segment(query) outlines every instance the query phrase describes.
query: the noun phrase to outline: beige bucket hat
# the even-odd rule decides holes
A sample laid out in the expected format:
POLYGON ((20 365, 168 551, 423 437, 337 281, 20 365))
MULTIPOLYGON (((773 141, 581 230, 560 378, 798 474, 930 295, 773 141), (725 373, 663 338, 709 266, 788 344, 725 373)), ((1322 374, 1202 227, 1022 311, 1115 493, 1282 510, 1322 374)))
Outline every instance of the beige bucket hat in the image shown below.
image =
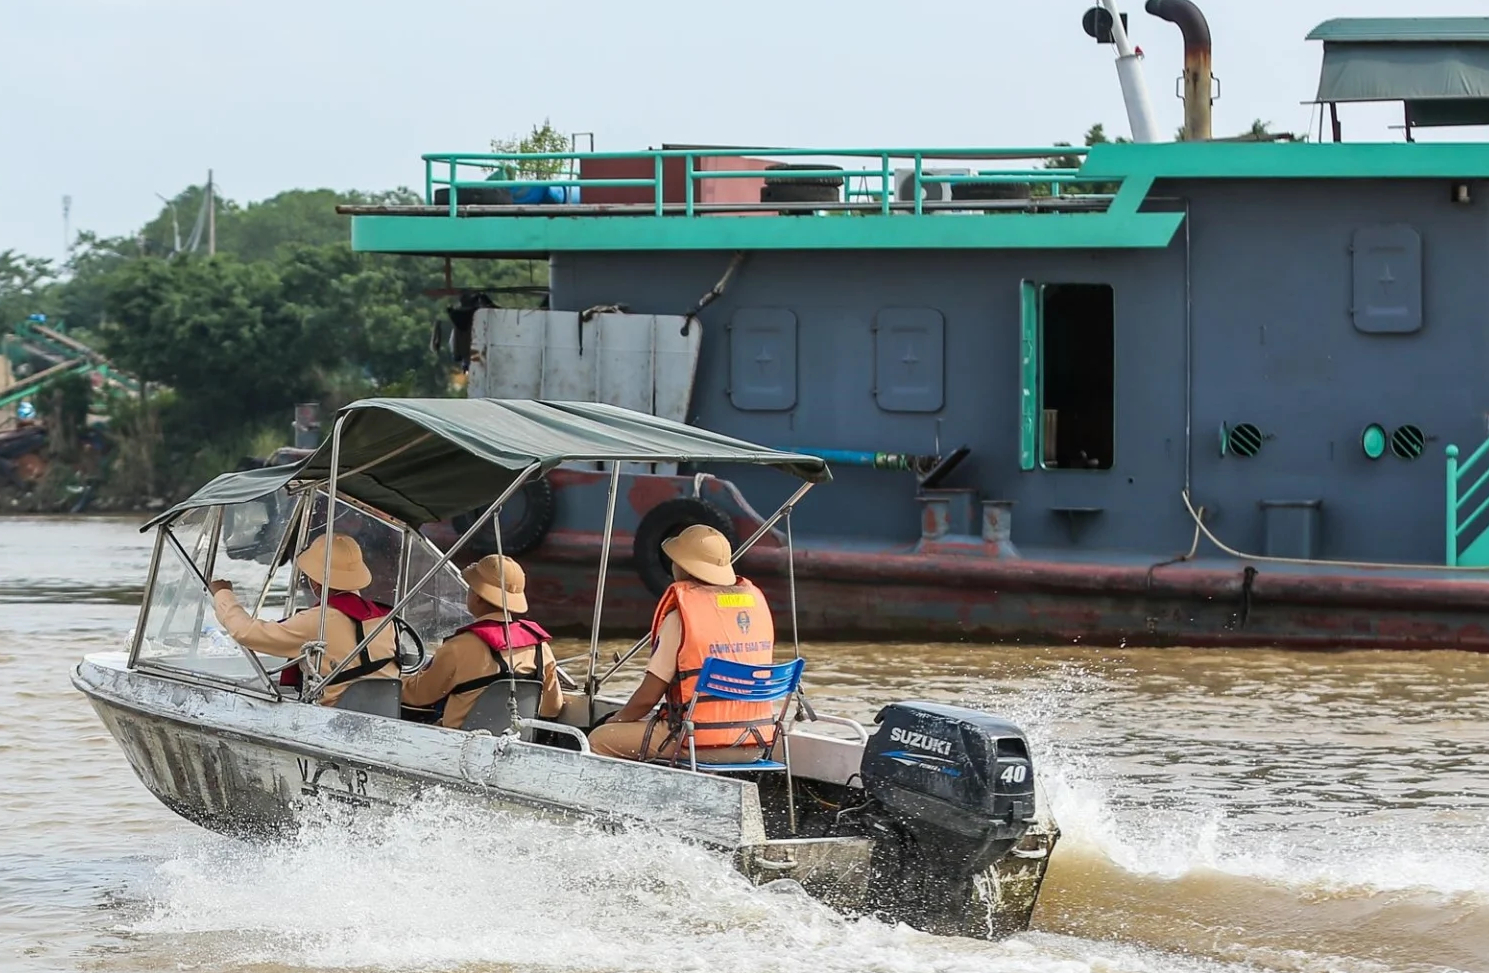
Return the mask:
POLYGON ((462 574, 471 590, 489 604, 499 609, 505 608, 510 613, 524 613, 528 611, 528 603, 525 593, 525 572, 513 558, 497 555, 488 555, 466 567, 462 574))
POLYGON ((731 548, 728 539, 715 528, 695 523, 674 537, 662 542, 661 549, 672 561, 692 576, 708 584, 726 586, 735 584, 737 579, 731 564, 731 548))
POLYGON ((358 591, 370 584, 372 576, 364 561, 360 547, 351 537, 340 534, 333 535, 331 546, 331 567, 328 583, 323 577, 326 553, 326 541, 324 533, 314 539, 296 560, 297 565, 306 577, 332 590, 339 591, 358 591))

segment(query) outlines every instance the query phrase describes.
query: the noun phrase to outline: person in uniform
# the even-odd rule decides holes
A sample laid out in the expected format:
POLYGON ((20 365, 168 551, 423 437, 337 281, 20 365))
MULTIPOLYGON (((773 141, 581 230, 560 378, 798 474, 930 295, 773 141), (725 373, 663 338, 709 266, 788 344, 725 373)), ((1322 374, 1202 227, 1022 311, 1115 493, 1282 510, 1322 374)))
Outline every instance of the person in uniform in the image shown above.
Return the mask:
POLYGON ((437 648, 427 669, 403 679, 403 703, 413 707, 444 706, 439 722, 443 727, 460 729, 483 688, 508 677, 508 666, 517 678, 532 679, 541 666, 542 693, 537 714, 542 718, 551 718, 559 714, 564 702, 548 633, 534 622, 511 617, 528 611, 523 569, 511 558, 491 554, 468 566, 462 573, 468 585, 467 608, 477 621, 459 630, 437 648))
MULTIPOLYGON (((324 534, 315 538, 295 561, 316 599, 327 598, 325 648, 318 671, 323 677, 354 651, 372 625, 364 625, 389 613, 387 608, 361 597, 361 590, 373 582, 357 542, 339 533, 332 538, 329 583, 325 575, 326 542, 324 534)), ((318 604, 298 612, 280 623, 253 618, 237 601, 231 582, 216 579, 210 585, 215 616, 231 638, 250 650, 290 660, 302 655, 305 644, 320 639, 320 609, 318 604)), ((390 679, 399 677, 395 627, 388 623, 359 654, 359 658, 342 670, 320 698, 321 705, 334 706, 350 682, 364 678, 390 679)))
MULTIPOLYGON (((762 592, 752 583, 735 575, 729 541, 722 533, 705 525, 692 525, 662 544, 662 551, 672 560, 674 582, 663 595, 655 614, 651 633, 652 652, 643 681, 622 709, 589 733, 594 753, 629 759, 687 759, 686 745, 680 723, 695 695, 695 685, 704 660, 712 655, 747 664, 769 665, 773 663, 774 623, 762 592), (651 711, 660 701, 664 705, 655 716, 651 711)), ((774 709, 769 702, 741 702, 704 697, 694 707, 695 745, 701 763, 749 763, 760 759, 773 742, 774 709)))

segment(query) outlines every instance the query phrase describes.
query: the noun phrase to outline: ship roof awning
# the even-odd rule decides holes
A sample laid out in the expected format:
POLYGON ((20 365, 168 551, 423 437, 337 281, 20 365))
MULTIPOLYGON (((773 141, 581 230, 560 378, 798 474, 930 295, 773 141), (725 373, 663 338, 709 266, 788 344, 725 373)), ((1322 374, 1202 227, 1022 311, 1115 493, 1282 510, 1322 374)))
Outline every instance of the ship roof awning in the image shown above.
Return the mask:
MULTIPOLYGON (((489 505, 530 466, 543 473, 565 462, 603 462, 769 465, 812 483, 827 482, 831 477, 822 458, 774 450, 680 423, 605 404, 496 399, 409 399, 375 398, 352 403, 338 414, 341 431, 337 491, 415 527, 489 505)), ((221 475, 144 526, 146 530, 194 508, 244 502, 266 496, 295 482, 324 483, 330 476, 331 440, 297 464, 221 475)))
POLYGON ((1379 102, 1403 102, 1412 126, 1447 126, 1489 124, 1489 17, 1471 18, 1347 18, 1327 21, 1308 34, 1308 39, 1324 42, 1324 57, 1316 103, 1379 102))

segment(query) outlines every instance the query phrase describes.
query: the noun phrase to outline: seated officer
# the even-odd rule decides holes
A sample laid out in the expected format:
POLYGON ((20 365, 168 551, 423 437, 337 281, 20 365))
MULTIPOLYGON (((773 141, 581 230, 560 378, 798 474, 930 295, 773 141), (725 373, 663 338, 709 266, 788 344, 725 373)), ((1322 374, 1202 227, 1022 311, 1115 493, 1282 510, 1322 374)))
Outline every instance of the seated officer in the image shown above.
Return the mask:
MULTIPOLYGON (((315 538, 295 561, 316 599, 327 597, 325 644, 319 672, 323 677, 357 648, 369 627, 363 624, 388 614, 386 608, 364 599, 359 592, 373 582, 356 541, 337 533, 332 539, 329 584, 324 577, 326 545, 324 533, 315 538)), ((320 606, 309 607, 278 623, 252 618, 237 601, 230 582, 216 579, 210 586, 216 618, 234 640, 252 651, 288 659, 301 656, 305 643, 320 639, 320 606)), ((363 678, 398 678, 395 626, 389 624, 361 651, 359 659, 341 671, 319 700, 322 705, 334 706, 348 683, 363 678)))
POLYGON ((518 678, 531 679, 542 665, 542 693, 538 713, 541 718, 554 718, 564 705, 548 633, 534 622, 510 617, 528 611, 524 572, 514 559, 491 554, 468 566, 462 574, 468 585, 467 608, 477 621, 458 631, 437 648, 427 669, 403 679, 403 703, 413 707, 444 706, 439 725, 460 729, 481 691, 505 675, 504 662, 518 678))
MULTIPOLYGON (((652 633, 653 649, 643 681, 620 711, 589 733, 593 752, 627 759, 688 758, 680 723, 696 693, 697 676, 705 658, 716 655, 740 663, 767 665, 773 663, 773 620, 761 591, 747 579, 737 578, 731 564, 731 550, 727 537, 711 527, 694 524, 661 545, 673 565, 674 584, 664 593, 654 617, 652 633), (650 711, 665 698, 665 705, 655 717, 650 711)), ((704 698, 694 707, 695 743, 700 763, 749 763, 760 759, 773 741, 773 704, 704 698)))

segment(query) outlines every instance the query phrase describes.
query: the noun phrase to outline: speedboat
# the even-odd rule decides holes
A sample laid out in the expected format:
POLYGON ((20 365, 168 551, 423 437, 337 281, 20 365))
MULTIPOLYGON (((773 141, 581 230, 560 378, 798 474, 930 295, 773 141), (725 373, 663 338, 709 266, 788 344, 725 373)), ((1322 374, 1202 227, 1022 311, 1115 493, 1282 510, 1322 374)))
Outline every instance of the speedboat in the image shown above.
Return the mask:
MULTIPOLYGON (((604 685, 651 642, 647 637, 601 664, 600 636, 620 471, 627 464, 745 464, 775 468, 796 484, 774 515, 758 519, 734 558, 758 542, 784 547, 793 564, 791 514, 808 490, 832 478, 822 458, 774 450, 602 403, 374 398, 341 409, 328 439, 298 463, 224 474, 144 525, 156 535, 142 605, 125 650, 87 655, 72 675, 146 787, 174 812, 213 831, 250 840, 274 838, 327 814, 381 815, 429 796, 616 829, 648 829, 717 849, 757 884, 788 880, 837 909, 948 935, 996 937, 1027 929, 1058 834, 1023 731, 995 715, 932 702, 886 701, 872 727, 820 711, 799 684, 780 700, 775 744, 758 766, 713 769, 692 759, 647 764, 591 753, 586 732, 624 705, 604 685), (513 678, 487 685, 460 730, 404 719, 396 678, 350 681, 334 706, 317 704, 341 666, 322 676, 316 641, 290 663, 239 646, 214 620, 208 580, 232 579, 249 613, 272 622, 308 606, 295 558, 315 535, 351 534, 360 544, 375 580, 364 596, 385 602, 391 612, 366 630, 362 646, 395 620, 404 671, 418 671, 433 646, 467 623, 464 582, 450 561, 523 487, 560 465, 592 470, 610 487, 588 654, 561 661, 565 708, 552 720, 537 719, 532 697, 513 678), (475 508, 484 511, 447 551, 429 542, 419 527, 475 508), (568 675, 583 660, 583 678, 568 675)), ((793 583, 774 654, 801 658, 793 583)), ((541 578, 531 588, 541 617, 541 578)))

